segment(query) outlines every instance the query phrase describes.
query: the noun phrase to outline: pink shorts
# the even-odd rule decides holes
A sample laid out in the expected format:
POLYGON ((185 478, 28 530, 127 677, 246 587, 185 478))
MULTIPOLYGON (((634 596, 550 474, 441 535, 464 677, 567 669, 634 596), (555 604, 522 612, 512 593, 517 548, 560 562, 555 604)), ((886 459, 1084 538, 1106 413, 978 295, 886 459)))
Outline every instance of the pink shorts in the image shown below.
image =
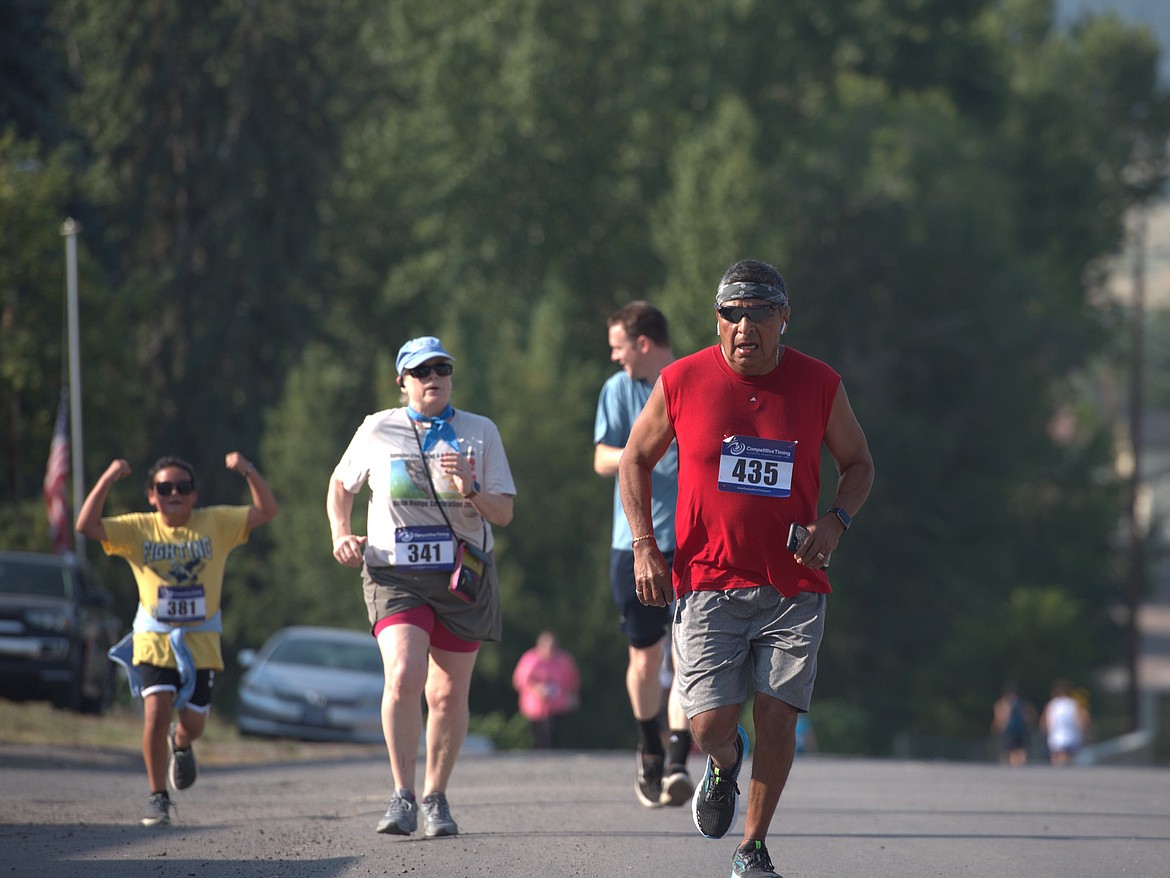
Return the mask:
POLYGON ((438 620, 433 609, 428 606, 416 606, 377 620, 372 632, 376 638, 386 627, 399 624, 408 624, 421 628, 429 634, 432 648, 461 653, 475 652, 480 647, 478 642, 466 640, 455 635, 438 620))

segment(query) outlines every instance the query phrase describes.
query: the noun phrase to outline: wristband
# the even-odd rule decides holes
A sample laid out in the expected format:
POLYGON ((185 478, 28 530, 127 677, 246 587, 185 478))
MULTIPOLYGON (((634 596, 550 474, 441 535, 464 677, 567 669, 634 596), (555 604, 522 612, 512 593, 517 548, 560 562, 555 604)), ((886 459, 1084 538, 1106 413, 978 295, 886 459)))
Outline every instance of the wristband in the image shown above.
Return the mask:
POLYGON ((838 506, 834 506, 827 511, 828 514, 832 514, 836 516, 842 525, 844 530, 848 530, 852 522, 852 517, 842 508, 838 506))

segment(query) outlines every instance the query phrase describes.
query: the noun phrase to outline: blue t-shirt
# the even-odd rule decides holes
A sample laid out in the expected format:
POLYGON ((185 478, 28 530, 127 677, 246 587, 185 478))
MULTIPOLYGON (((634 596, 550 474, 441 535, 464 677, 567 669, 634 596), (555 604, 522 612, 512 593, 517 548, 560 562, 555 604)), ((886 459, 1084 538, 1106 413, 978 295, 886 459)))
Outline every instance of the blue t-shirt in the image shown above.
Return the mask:
MULTIPOLYGON (((648 382, 632 380, 624 371, 612 375, 603 386, 599 399, 595 422, 594 443, 620 448, 627 444, 634 421, 647 402, 653 388, 648 382)), ((657 545, 662 552, 674 551, 675 545, 674 517, 678 490, 678 459, 677 444, 673 442, 651 473, 652 489, 651 510, 657 545)), ((632 550, 632 536, 621 501, 618 481, 615 477, 612 549, 632 550)))

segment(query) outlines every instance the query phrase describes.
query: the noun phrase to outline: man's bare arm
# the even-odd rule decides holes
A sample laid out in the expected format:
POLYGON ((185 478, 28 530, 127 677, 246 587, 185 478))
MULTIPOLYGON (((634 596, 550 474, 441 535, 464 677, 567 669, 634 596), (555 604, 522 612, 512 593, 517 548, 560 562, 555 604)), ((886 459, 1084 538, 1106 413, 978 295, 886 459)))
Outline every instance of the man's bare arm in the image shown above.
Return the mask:
POLYGON ((852 409, 843 385, 840 385, 835 398, 825 436, 826 444, 837 466, 839 477, 833 505, 844 509, 853 516, 861 509, 869 495, 874 480, 875 468, 865 435, 852 409))
POLYGON ((665 606, 673 598, 670 571, 653 537, 654 531, 651 509, 652 482, 650 473, 674 440, 674 432, 667 413, 660 379, 656 384, 646 405, 634 423, 629 440, 621 456, 618 475, 622 504, 634 538, 636 594, 642 603, 651 606, 665 606))
POLYGON ((612 477, 618 474, 620 460, 624 449, 602 443, 595 444, 594 469, 597 474, 604 477, 612 477))
MULTIPOLYGON (((836 394, 825 434, 825 443, 838 468, 839 478, 832 506, 838 506, 851 516, 856 515, 866 501, 874 480, 874 466, 865 435, 852 409, 842 384, 836 394)), ((799 562, 817 568, 836 548, 845 528, 835 514, 826 512, 808 526, 810 535, 796 556, 799 562)))

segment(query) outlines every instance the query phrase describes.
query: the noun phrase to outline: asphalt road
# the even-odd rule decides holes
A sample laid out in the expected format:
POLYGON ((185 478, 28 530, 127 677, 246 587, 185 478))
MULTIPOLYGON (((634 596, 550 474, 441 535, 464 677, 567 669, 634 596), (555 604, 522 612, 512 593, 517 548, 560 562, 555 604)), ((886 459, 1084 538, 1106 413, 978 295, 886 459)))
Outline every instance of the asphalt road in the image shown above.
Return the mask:
MULTIPOLYGON (((713 842, 696 834, 688 808, 644 810, 633 799, 633 754, 611 752, 469 755, 461 759, 448 794, 462 834, 449 839, 397 838, 374 833, 390 778, 384 754, 370 748, 324 751, 328 759, 261 764, 204 766, 196 786, 175 796, 180 807, 175 825, 148 830, 137 825, 145 798, 141 762, 134 754, 0 745, 0 875, 110 878, 304 876, 577 876, 728 876, 736 836, 713 842)), ((803 757, 799 759, 768 840, 773 859, 784 878, 903 878, 907 876, 995 876, 999 878, 1166 878, 1170 873, 1170 769, 1093 766, 1061 769, 803 757)))

